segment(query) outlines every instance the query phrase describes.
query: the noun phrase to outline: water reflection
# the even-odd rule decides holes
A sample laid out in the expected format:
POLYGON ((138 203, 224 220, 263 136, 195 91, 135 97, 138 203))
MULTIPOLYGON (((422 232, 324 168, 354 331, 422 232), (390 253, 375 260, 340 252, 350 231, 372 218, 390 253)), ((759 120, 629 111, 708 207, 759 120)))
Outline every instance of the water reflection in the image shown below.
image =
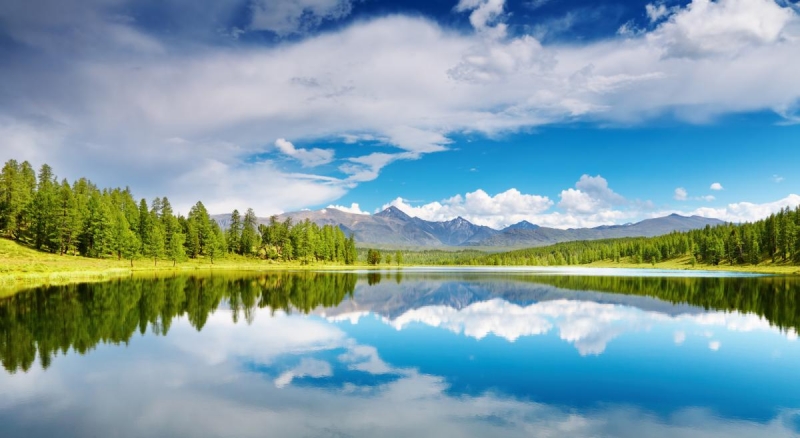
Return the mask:
POLYGON ((354 274, 276 273, 246 277, 224 276, 138 280, 34 290, 0 302, 0 357, 9 373, 0 375, 0 436, 264 436, 388 436, 549 436, 780 437, 797 436, 800 382, 794 377, 800 358, 794 307, 776 308, 793 303, 798 289, 792 279, 655 279, 651 281, 446 275, 362 276, 354 274))

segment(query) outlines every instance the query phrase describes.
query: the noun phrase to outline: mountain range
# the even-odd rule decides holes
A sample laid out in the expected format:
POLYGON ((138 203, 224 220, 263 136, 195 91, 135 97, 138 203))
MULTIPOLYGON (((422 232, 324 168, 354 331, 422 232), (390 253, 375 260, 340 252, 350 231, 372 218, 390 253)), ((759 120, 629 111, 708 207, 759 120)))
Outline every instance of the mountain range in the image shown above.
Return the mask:
MULTIPOLYGON (((320 225, 338 226, 348 235, 353 234, 357 243, 364 246, 441 248, 446 247, 475 247, 512 248, 544 246, 567 241, 630 237, 652 237, 676 231, 685 231, 723 224, 721 220, 696 216, 671 215, 630 224, 584 228, 559 229, 539 226, 526 221, 520 222, 499 230, 485 226, 476 225, 461 217, 441 222, 429 221, 410 216, 393 205, 380 212, 372 215, 348 213, 337 209, 329 208, 313 211, 309 210, 287 213, 278 216, 281 221, 291 217, 295 222, 309 220, 320 225)), ((224 229, 229 224, 229 215, 213 215, 224 229)), ((267 223, 269 218, 259 218, 259 223, 267 223)))

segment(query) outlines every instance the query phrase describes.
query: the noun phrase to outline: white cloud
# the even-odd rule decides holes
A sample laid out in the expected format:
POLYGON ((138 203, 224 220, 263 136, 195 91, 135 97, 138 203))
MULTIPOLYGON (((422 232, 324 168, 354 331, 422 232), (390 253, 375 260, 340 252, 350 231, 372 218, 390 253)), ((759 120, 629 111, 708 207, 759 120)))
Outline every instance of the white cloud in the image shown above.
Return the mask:
POLYGON ((621 196, 609 188, 606 180, 601 176, 592 177, 588 175, 583 175, 575 185, 576 189, 569 189, 562 191, 560 195, 561 199, 558 206, 571 213, 586 214, 598 213, 598 211, 607 210, 613 206, 625 204, 626 200, 621 196))
POLYGON ((329 205, 325 208, 330 208, 338 210, 349 213, 365 215, 369 215, 369 212, 362 211, 358 203, 352 203, 350 207, 343 206, 339 205, 329 205))
POLYGON ((779 175, 775 174, 772 176, 772 180, 776 183, 780 183, 783 182, 785 178, 779 175))
POLYGON ((662 3, 657 4, 647 4, 645 7, 646 14, 651 23, 655 23, 668 16, 672 12, 662 3))
POLYGON ((686 8, 675 10, 668 20, 649 36, 652 40, 662 44, 667 54, 671 56, 691 58, 721 54, 734 55, 746 50, 793 39, 789 24, 796 21, 797 15, 791 8, 783 6, 772 0, 693 0, 686 8))
MULTIPOLYGON (((531 35, 487 39, 487 34, 501 34, 504 2, 495 0, 466 0, 458 4, 480 32, 456 33, 424 18, 393 15, 361 21, 333 31, 269 47, 249 46, 232 50, 227 46, 191 40, 192 50, 184 50, 183 43, 138 29, 133 21, 119 21, 129 2, 59 2, 30 0, 24 14, 11 7, 0 6, 0 17, 13 40, 44 49, 32 51, 33 60, 23 57, 0 70, 0 118, 5 133, 0 160, 22 156, 45 159, 66 177, 89 176, 101 185, 130 185, 139 197, 169 196, 188 205, 199 199, 217 206, 255 207, 262 215, 332 201, 359 183, 375 179, 383 167, 399 159, 418 159, 428 153, 447 149, 454 134, 475 133, 493 136, 543 125, 576 121, 635 124, 666 114, 693 122, 705 122, 723 114, 792 108, 800 97, 798 15, 793 9, 770 0, 696 0, 659 21, 653 29, 634 36, 568 44, 543 44, 531 35), (252 158, 271 151, 264 139, 289 138, 298 141, 344 137, 376 139, 391 151, 364 151, 343 166, 344 178, 292 174, 273 162, 252 165, 252 158), (202 173, 211 163, 231 173, 212 175, 231 190, 198 190, 192 184, 210 185, 202 173), (263 184, 303 188, 289 197, 263 184), (173 137, 187 140, 183 145, 165 141, 173 137), (272 200, 262 189, 271 190, 278 196, 272 200), (40 65, 59 65, 45 70, 40 65), (259 184, 246 181, 255 176, 259 184)), ((286 33, 347 14, 350 2, 336 0, 259 1, 254 8, 279 11, 284 21, 262 22, 260 27, 286 33)), ((601 199, 576 186, 562 201, 575 212, 550 217, 558 226, 608 223, 631 215, 608 209, 592 220, 587 203, 601 199)), ((334 159, 313 150, 301 153, 308 164, 334 159)))
POLYGON ((250 3, 251 11, 251 21, 249 26, 250 30, 268 30, 282 36, 298 33, 303 33, 314 29, 324 21, 338 20, 349 15, 352 9, 352 0, 254 0, 250 3))
POLYGON ((721 346, 721 342, 719 341, 710 341, 709 344, 709 349, 713 351, 717 351, 719 350, 721 346))
POLYGON ((718 182, 714 182, 716 183, 712 183, 710 187, 710 190, 719 191, 724 190, 723 186, 718 182))
POLYGON ((327 362, 315 359, 307 358, 302 358, 299 364, 290 370, 286 371, 277 377, 274 381, 275 386, 278 388, 283 388, 289 385, 296 378, 311 377, 315 378, 328 377, 333 375, 332 369, 331 365, 327 362))
MULTIPOLYGON (((688 191, 682 187, 675 188, 673 199, 680 201, 685 201, 689 200, 702 201, 710 202, 716 199, 713 195, 709 195, 690 197, 688 195, 688 191)), ((713 190, 713 184, 712 187, 713 190)))
MULTIPOLYGON (((501 299, 492 300, 474 303, 460 309, 444 305, 425 306, 409 310, 394 318, 383 320, 400 331, 415 321, 481 340, 491 334, 513 343, 521 337, 544 335, 556 328, 561 339, 574 345, 581 355, 598 355, 604 352, 609 342, 625 333, 648 330, 655 324, 688 324, 699 327, 719 327, 738 332, 749 332, 758 331, 782 333, 764 318, 751 314, 716 312, 693 314, 668 315, 658 312, 641 310, 621 305, 564 299, 540 302, 524 306, 511 303, 501 299)), ((686 333, 680 329, 674 333, 674 343, 680 345, 686 341, 686 333)), ((719 349, 720 341, 711 340, 708 347, 715 351, 719 349)), ((792 333, 785 333, 786 338, 792 340, 792 333)), ((709 332, 708 337, 714 336, 709 332)))
POLYGON ((454 9, 458 12, 472 11, 470 15, 470 22, 477 32, 487 35, 493 38, 500 38, 506 36, 507 25, 499 21, 503 13, 505 4, 505 0, 460 0, 454 9))
POLYGON ((444 221, 453 219, 460 216, 476 224, 500 228, 534 216, 545 211, 554 204, 549 198, 543 196, 524 194, 513 188, 493 196, 480 189, 473 192, 467 193, 463 196, 457 195, 439 202, 433 202, 417 207, 412 206, 402 198, 398 198, 383 206, 382 210, 390 206, 395 206, 409 215, 432 221, 444 221))
POLYGON ((334 150, 316 148, 308 149, 297 148, 290 142, 280 137, 275 143, 276 148, 282 153, 300 161, 303 167, 314 167, 330 163, 333 159, 334 154, 334 150))
POLYGON ((602 176, 583 175, 574 187, 560 192, 561 201, 556 205, 564 211, 551 211, 555 203, 546 196, 525 194, 513 188, 493 196, 481 190, 418 206, 414 206, 401 197, 383 205, 382 210, 392 205, 412 216, 433 221, 447 221, 459 216, 473 223, 499 229, 523 221, 527 221, 538 225, 557 228, 591 227, 625 222, 642 215, 644 211, 650 208, 648 203, 631 202, 609 188, 608 183, 602 176))
POLYGON ((732 203, 720 208, 706 207, 700 208, 690 212, 689 214, 720 219, 729 222, 751 222, 762 219, 776 212, 785 207, 794 208, 800 205, 800 195, 792 194, 782 199, 777 201, 759 204, 747 202, 732 203))

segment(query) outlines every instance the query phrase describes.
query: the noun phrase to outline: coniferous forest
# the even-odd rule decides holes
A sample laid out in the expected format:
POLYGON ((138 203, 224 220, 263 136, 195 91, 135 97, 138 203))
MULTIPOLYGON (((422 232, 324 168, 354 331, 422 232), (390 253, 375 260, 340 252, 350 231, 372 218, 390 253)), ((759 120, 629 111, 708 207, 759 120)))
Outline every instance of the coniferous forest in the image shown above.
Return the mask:
POLYGON ((229 230, 225 231, 211 217, 202 202, 197 202, 185 216, 176 214, 167 197, 157 198, 148 203, 145 199, 136 200, 129 188, 101 189, 84 177, 71 183, 65 179, 59 181, 50 166, 45 164, 36 172, 29 163, 8 160, 0 173, 0 235, 42 251, 98 258, 114 258, 127 260, 150 259, 155 265, 160 260, 169 260, 174 264, 189 258, 208 258, 211 262, 230 254, 276 260, 308 262, 323 261, 353 264, 357 255, 353 238, 347 238, 339 228, 328 225, 322 227, 310 222, 292 223, 291 218, 280 223, 274 216, 268 224, 258 224, 255 212, 249 208, 243 218, 237 210, 232 213, 229 230))
MULTIPOLYGON (((230 254, 279 261, 355 263, 359 256, 353 236, 347 237, 339 227, 327 225, 321 227, 310 221, 295 223, 290 219, 281 222, 274 216, 265 224, 260 224, 254 211, 248 208, 243 217, 237 209, 231 213, 228 230, 224 230, 211 217, 202 202, 197 202, 189 211, 187 216, 176 215, 167 197, 137 201, 129 188, 101 189, 84 177, 72 182, 57 179, 51 167, 45 164, 36 172, 29 162, 6 161, 0 174, 0 234, 38 250, 100 258, 136 259, 167 260, 177 263, 188 258, 205 258, 212 261, 230 254)), ((765 262, 800 265, 800 206, 793 209, 788 207, 755 223, 729 224, 649 238, 630 238, 569 242, 548 246, 491 254, 470 250, 454 252, 442 251, 399 251, 383 255, 377 250, 368 251, 361 257, 371 264, 491 265, 523 265, 546 266, 579 265, 603 261, 651 264, 687 257, 690 265, 757 265, 765 262)))
POLYGON ((554 266, 587 264, 602 261, 619 262, 624 259, 629 262, 650 264, 687 257, 690 265, 757 265, 765 262, 789 264, 800 264, 800 206, 793 209, 787 207, 765 219, 751 223, 722 225, 684 232, 675 232, 662 236, 647 238, 631 238, 568 242, 546 247, 526 249, 478 257, 464 258, 460 262, 465 264, 554 266))

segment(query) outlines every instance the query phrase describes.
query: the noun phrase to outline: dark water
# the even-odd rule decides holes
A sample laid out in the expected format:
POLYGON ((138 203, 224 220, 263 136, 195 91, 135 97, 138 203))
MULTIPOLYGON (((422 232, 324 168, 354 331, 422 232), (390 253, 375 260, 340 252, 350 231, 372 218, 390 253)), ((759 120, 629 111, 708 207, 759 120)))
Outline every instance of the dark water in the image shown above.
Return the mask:
POLYGON ((557 276, 510 273, 443 272, 407 273, 280 273, 120 280, 107 283, 35 289, 0 302, 0 437, 562 437, 800 437, 800 281, 788 278, 701 278, 557 276))

